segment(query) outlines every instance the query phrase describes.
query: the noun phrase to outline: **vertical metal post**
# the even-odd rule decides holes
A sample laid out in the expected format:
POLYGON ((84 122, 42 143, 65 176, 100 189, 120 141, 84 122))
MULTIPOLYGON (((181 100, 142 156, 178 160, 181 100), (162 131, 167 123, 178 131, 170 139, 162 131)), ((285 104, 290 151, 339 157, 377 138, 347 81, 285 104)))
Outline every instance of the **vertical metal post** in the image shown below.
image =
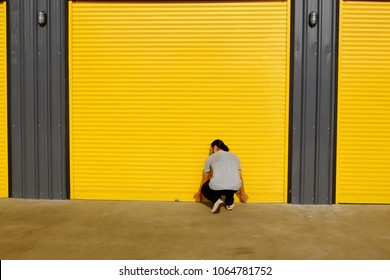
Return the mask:
POLYGON ((67 142, 66 119, 66 18, 67 0, 15 0, 9 2, 9 47, 10 65, 9 69, 10 129, 10 178, 11 189, 10 196, 20 198, 63 199, 67 197, 67 142))
POLYGON ((292 66, 291 131, 290 182, 290 202, 302 204, 333 204, 335 139, 334 135, 335 125, 335 95, 336 87, 335 83, 337 75, 336 70, 336 39, 337 5, 336 0, 327 1, 315 0, 295 0, 294 5, 294 23, 292 66))

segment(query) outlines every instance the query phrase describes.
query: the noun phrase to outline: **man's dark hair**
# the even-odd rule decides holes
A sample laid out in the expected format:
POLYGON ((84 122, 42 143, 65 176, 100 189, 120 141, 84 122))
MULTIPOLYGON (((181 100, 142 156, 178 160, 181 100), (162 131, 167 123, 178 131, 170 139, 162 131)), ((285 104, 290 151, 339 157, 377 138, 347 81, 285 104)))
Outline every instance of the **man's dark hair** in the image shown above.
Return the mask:
POLYGON ((229 151, 228 145, 227 147, 222 140, 218 139, 214 140, 211 144, 211 147, 217 146, 218 148, 223 150, 225 151, 229 151))

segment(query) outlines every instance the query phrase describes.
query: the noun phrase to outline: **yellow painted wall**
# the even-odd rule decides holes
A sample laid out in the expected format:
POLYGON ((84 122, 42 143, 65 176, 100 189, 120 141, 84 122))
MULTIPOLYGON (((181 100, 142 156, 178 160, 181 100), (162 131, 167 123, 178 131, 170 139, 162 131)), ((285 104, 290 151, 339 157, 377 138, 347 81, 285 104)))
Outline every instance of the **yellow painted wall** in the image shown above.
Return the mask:
POLYGON ((0 197, 8 197, 8 161, 7 118, 7 55, 6 32, 6 1, 0 1, 0 197))
POLYGON ((215 138, 220 138, 241 158, 246 186, 251 202, 287 202, 289 54, 290 1, 272 1, 152 2, 130 1, 110 2, 74 1, 69 3, 69 70, 71 199, 175 200, 190 201, 199 187, 204 161, 208 155, 209 145, 215 138))
POLYGON ((390 1, 340 1, 339 79, 338 100, 337 164, 336 179, 336 203, 390 203, 390 1))

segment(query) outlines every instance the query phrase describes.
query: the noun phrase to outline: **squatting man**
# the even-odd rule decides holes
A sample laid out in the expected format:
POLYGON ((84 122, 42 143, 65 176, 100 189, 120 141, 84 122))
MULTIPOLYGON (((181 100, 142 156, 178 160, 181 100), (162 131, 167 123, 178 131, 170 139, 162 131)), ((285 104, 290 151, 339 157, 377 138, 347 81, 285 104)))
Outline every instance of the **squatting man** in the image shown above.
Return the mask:
POLYGON ((245 193, 240 160, 234 153, 229 152, 229 149, 222 140, 218 139, 211 142, 210 154, 205 163, 199 190, 194 195, 195 202, 201 202, 202 198, 202 195, 212 202, 213 206, 210 213, 215 213, 219 212, 220 207, 224 204, 227 210, 233 210, 234 206, 234 194, 237 193, 239 199, 242 203, 246 203, 248 199, 248 195, 245 193), (226 198, 223 201, 222 197, 226 198))

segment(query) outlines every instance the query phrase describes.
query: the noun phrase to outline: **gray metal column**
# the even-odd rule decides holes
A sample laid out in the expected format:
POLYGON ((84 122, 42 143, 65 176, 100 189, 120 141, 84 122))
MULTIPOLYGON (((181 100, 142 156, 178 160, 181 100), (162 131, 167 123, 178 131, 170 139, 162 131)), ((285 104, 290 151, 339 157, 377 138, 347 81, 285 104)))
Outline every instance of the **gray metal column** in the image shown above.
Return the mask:
POLYGON ((10 171, 11 197, 22 198, 67 199, 68 180, 67 161, 67 125, 66 121, 67 95, 66 85, 67 69, 67 0, 14 0, 8 2, 9 26, 9 64, 10 136, 10 171), (43 12, 47 15, 45 24, 39 25, 38 20, 39 12, 43 12))
POLYGON ((293 20, 292 49, 291 110, 290 173, 290 202, 297 204, 332 204, 334 200, 335 124, 335 103, 337 70, 336 66, 337 46, 337 0, 295 0, 293 4, 293 20), (314 11, 317 15, 317 23, 310 22, 310 15, 314 11))

